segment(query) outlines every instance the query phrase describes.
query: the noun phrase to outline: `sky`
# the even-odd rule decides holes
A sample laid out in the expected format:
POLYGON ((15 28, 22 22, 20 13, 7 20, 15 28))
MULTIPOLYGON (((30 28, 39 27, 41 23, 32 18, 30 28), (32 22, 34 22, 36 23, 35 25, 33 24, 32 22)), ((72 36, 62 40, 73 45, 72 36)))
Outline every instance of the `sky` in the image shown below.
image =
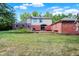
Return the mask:
POLYGON ((43 15, 44 14, 46 13, 44 12, 48 12, 47 11, 53 14, 54 15, 59 14, 63 14, 61 13, 66 14, 70 13, 75 14, 79 13, 79 3, 7 3, 14 8, 16 14, 16 18, 17 18, 19 22, 20 20, 20 14, 21 14, 25 12, 32 13, 33 11, 37 11, 39 13, 43 15))

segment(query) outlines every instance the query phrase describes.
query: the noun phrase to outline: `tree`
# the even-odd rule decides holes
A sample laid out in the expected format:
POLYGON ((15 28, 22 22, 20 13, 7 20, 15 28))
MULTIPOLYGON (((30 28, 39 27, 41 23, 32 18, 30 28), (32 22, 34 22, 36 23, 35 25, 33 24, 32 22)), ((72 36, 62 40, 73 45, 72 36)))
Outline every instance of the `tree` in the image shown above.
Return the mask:
POLYGON ((24 12, 24 13, 20 15, 21 22, 22 21, 28 20, 26 19, 31 16, 29 13, 24 12))
POLYGON ((58 21, 59 19, 58 15, 53 15, 52 20, 54 22, 58 21))
POLYGON ((37 11, 33 11, 32 14, 32 16, 36 16, 34 17, 39 16, 39 13, 37 11))
POLYGON ((67 15, 63 14, 59 14, 57 15, 53 15, 52 17, 52 21, 55 22, 65 17, 67 17, 67 15))
POLYGON ((51 16, 53 15, 48 12, 46 12, 44 16, 47 17, 53 17, 51 16))
POLYGON ((13 8, 8 5, 9 4, 0 3, 0 30, 7 30, 12 29, 12 26, 16 19, 15 18, 15 14, 13 8))
POLYGON ((70 18, 73 16, 72 13, 69 13, 67 16, 70 18))
POLYGON ((79 20, 79 14, 78 12, 76 18, 77 16, 77 20, 79 20))

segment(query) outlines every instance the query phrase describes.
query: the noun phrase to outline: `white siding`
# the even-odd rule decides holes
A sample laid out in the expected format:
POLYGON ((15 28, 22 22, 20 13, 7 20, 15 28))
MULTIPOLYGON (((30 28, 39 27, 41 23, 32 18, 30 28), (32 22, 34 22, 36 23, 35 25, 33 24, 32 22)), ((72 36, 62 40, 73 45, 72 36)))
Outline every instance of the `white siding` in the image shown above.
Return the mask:
POLYGON ((39 23, 39 19, 32 19, 32 23, 30 24, 34 25, 38 25, 39 23))
POLYGON ((27 19, 27 23, 31 23, 31 19, 27 19))
POLYGON ((51 25, 52 24, 52 20, 51 19, 42 19, 42 22, 40 22, 40 19, 36 19, 34 20, 34 19, 32 19, 32 25, 41 25, 41 24, 47 24, 47 25, 51 25), (36 20, 36 21, 35 21, 36 20))
POLYGON ((39 24, 44 24, 51 25, 52 24, 52 20, 47 19, 45 20, 46 19, 42 20, 43 22, 39 24))

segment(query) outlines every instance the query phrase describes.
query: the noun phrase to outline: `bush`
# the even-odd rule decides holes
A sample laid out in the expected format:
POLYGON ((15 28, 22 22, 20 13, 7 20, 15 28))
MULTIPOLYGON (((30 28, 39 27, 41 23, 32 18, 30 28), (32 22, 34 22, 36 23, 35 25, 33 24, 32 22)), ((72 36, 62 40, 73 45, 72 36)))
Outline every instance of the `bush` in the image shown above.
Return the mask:
POLYGON ((33 32, 29 29, 23 28, 22 29, 10 30, 10 32, 14 32, 25 33, 31 33, 33 32))
POLYGON ((21 32, 31 32, 31 30, 27 29, 26 29, 22 28, 24 29, 19 29, 16 31, 21 32))

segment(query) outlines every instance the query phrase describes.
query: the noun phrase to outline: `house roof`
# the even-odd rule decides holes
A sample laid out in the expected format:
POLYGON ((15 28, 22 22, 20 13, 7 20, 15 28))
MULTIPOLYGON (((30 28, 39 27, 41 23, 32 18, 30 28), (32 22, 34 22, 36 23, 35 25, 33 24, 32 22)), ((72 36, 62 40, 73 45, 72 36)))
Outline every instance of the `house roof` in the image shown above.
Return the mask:
MULTIPOLYGON (((29 19, 47 19, 48 20, 52 18, 49 17, 41 17, 43 16, 36 17, 32 17, 34 16, 27 18, 29 19)), ((17 23, 14 24, 22 24, 27 23, 27 20, 25 20, 24 21, 17 23)))
POLYGON ((36 17, 33 16, 29 18, 34 19, 51 19, 51 17, 44 17, 40 16, 36 17))
POLYGON ((76 18, 68 18, 64 17, 66 18, 61 19, 61 21, 76 21, 78 19, 76 18))
POLYGON ((77 19, 78 18, 65 18, 67 17, 63 18, 56 22, 52 24, 52 25, 57 23, 65 21, 69 22, 74 21, 72 22, 78 21, 79 22, 77 19))

